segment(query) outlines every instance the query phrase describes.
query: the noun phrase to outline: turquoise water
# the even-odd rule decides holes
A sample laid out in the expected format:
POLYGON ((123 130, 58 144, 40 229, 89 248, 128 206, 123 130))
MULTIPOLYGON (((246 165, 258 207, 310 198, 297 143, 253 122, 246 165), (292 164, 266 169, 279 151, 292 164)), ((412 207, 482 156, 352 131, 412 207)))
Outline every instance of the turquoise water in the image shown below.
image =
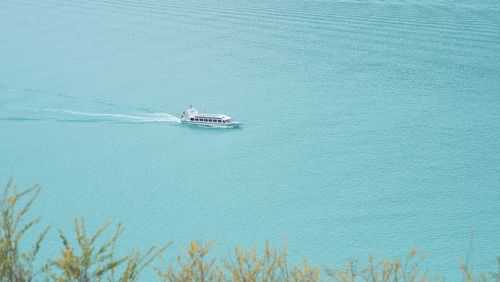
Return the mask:
POLYGON ((495 270, 495 257, 500 254, 500 3, 496 1, 180 1, 130 0, 66 1, 4 0, 0 2, 0 155, 3 163, 0 176, 5 182, 10 175, 26 186, 38 181, 44 188, 33 214, 44 213, 43 223, 54 226, 44 250, 48 256, 59 251, 57 228, 70 232, 72 217, 84 216, 91 228, 109 219, 126 223, 127 229, 122 242, 124 250, 173 240, 176 253, 190 238, 215 239, 218 253, 228 253, 234 245, 261 246, 266 239, 278 243, 286 239, 296 261, 304 254, 316 265, 341 264, 348 258, 363 258, 370 253, 382 256, 402 255, 413 246, 429 252, 429 267, 456 280, 458 259, 470 253, 475 272, 495 270), (219 130, 188 127, 177 124, 176 119, 189 104, 210 112, 223 112, 244 123, 242 129, 219 130))

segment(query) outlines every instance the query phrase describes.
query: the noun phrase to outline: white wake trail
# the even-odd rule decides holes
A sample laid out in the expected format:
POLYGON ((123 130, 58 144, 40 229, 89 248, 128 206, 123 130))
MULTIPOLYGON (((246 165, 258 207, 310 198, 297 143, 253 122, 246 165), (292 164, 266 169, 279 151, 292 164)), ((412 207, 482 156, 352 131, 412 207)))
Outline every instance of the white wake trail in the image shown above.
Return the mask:
POLYGON ((67 109, 59 110, 48 109, 46 110, 60 112, 73 115, 84 117, 94 118, 95 121, 127 122, 142 123, 163 122, 176 123, 180 123, 180 119, 173 115, 166 113, 154 113, 132 114, 110 113, 80 112, 82 111, 65 110, 67 109))

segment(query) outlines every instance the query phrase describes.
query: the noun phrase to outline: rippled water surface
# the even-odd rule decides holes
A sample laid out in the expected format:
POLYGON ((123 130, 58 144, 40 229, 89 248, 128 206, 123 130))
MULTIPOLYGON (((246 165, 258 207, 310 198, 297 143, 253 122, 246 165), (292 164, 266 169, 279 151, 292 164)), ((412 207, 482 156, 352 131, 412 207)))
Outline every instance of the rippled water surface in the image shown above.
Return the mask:
POLYGON ((39 182, 45 186, 33 213, 44 213, 44 223, 54 227, 44 251, 50 255, 60 250, 55 229, 71 230, 71 218, 84 215, 91 228, 109 219, 127 224, 122 247, 142 247, 174 239, 176 248, 193 238, 216 239, 218 252, 226 254, 236 243, 245 246, 287 240, 295 260, 306 254, 314 264, 344 263, 347 258, 362 258, 370 253, 386 256, 402 255, 413 246, 430 252, 429 266, 453 279, 457 277, 457 260, 469 253, 475 270, 494 270, 495 256, 500 254, 500 5, 498 1, 148 1, 125 0, 67 1, 2 0, 0 6, 0 155, 3 163, 0 175, 4 181, 11 175, 23 185, 39 182), (224 112, 245 123, 241 129, 229 130, 196 128, 179 125, 176 118, 190 104, 210 112, 224 112))

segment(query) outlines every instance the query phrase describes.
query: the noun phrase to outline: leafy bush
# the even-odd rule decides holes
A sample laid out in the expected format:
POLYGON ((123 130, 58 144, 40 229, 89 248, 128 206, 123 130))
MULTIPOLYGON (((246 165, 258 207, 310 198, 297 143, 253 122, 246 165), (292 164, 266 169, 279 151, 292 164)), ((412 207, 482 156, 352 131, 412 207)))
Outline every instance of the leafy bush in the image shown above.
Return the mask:
MULTIPOLYGON (((266 243, 263 253, 258 253, 256 249, 244 250, 236 246, 231 257, 216 256, 211 253, 214 243, 210 241, 203 243, 196 240, 191 242, 173 262, 166 262, 162 256, 171 243, 158 247, 152 247, 143 253, 133 250, 127 256, 117 257, 115 252, 116 242, 125 230, 120 223, 107 240, 102 239, 111 225, 110 221, 89 235, 83 219, 74 219, 75 244, 71 243, 63 232, 58 231, 63 247, 58 256, 45 262, 40 270, 35 268, 35 260, 50 227, 44 229, 30 248, 24 249, 20 242, 24 235, 40 222, 40 216, 30 221, 24 218, 41 190, 38 184, 21 192, 10 179, 0 200, 0 282, 19 282, 42 281, 73 282, 115 281, 124 282, 138 281, 140 273, 147 268, 154 269, 160 281, 177 282, 193 281, 200 282, 223 282, 227 281, 246 282, 314 282, 321 281, 344 282, 415 282, 446 281, 438 275, 430 275, 420 269, 419 265, 428 255, 413 248, 404 259, 376 259, 371 255, 366 265, 359 267, 356 261, 350 261, 343 268, 330 267, 323 269, 309 265, 305 258, 301 264, 289 264, 286 243, 281 250, 266 243), (157 261, 161 261, 159 266, 153 266, 157 261)), ((461 263, 460 268, 464 282, 500 282, 500 258, 498 258, 498 272, 487 275, 482 274, 478 277, 474 276, 466 264, 461 263)))
POLYGON ((41 217, 38 217, 33 220, 25 222, 25 216, 40 191, 41 187, 37 185, 23 191, 19 192, 17 186, 10 179, 4 188, 2 197, 0 201, 0 209, 1 213, 0 230, 1 235, 0 240, 0 281, 17 281, 22 282, 33 281, 34 276, 41 270, 34 270, 34 261, 41 247, 42 242, 47 234, 49 226, 39 235, 38 239, 29 250, 24 250, 20 248, 20 241, 29 230, 40 221, 41 217))
POLYGON ((77 254, 62 231, 60 231, 60 237, 63 243, 64 248, 60 256, 53 261, 49 262, 46 272, 54 271, 48 275, 52 281, 69 281, 81 282, 94 281, 102 281, 104 280, 125 282, 137 280, 140 272, 158 257, 168 246, 168 244, 160 248, 152 247, 143 255, 138 251, 134 251, 128 256, 116 258, 114 251, 116 242, 124 230, 122 225, 118 224, 116 230, 110 239, 101 245, 96 245, 96 243, 110 225, 111 221, 101 227, 91 236, 87 235, 85 223, 82 219, 74 219, 74 225, 79 252, 77 254), (118 266, 123 264, 126 266, 119 277, 115 276, 118 266))

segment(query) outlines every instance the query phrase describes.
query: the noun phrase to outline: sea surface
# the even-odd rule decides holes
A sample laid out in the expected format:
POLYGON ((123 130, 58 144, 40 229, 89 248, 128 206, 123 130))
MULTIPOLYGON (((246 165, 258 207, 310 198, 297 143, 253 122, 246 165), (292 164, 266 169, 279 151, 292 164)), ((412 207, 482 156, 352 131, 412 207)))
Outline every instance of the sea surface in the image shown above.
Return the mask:
POLYGON ((459 281, 458 259, 468 260, 476 273, 496 270, 496 256, 500 254, 500 2, 463 0, 339 1, 139 0, 1 0, 0 9, 0 180, 5 184, 10 176, 24 188, 38 182, 44 187, 30 215, 43 214, 42 225, 52 225, 42 256, 57 256, 62 247, 56 231, 72 232, 72 217, 84 217, 90 231, 110 219, 127 225, 120 246, 126 250, 172 241, 171 258, 191 239, 215 240, 217 254, 228 254, 235 245, 262 248, 266 239, 280 246, 286 240, 292 261, 300 261, 303 254, 316 266, 341 265, 350 257, 365 261, 368 254, 387 257, 404 256, 413 246, 430 253, 426 268, 448 276, 448 281, 459 281), (207 112, 226 113, 245 124, 239 129, 208 129, 179 125, 177 117, 190 105, 207 112))

